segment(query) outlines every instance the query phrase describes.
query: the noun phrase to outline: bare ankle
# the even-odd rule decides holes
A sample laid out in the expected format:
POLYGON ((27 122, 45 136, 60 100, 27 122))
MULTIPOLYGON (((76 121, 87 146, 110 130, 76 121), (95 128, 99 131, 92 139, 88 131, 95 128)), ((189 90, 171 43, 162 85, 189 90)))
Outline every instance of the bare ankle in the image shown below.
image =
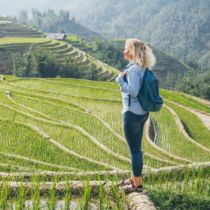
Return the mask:
POLYGON ((142 177, 141 176, 139 177, 135 177, 134 175, 133 180, 134 184, 137 186, 143 185, 142 184, 142 177))

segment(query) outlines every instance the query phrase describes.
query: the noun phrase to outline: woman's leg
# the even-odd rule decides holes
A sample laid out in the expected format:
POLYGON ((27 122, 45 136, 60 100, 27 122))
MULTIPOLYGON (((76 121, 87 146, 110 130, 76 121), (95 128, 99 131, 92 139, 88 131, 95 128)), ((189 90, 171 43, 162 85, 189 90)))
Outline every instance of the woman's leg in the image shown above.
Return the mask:
POLYGON ((142 122, 139 130, 138 135, 136 135, 136 139, 139 139, 139 142, 140 146, 138 152, 132 152, 132 159, 133 159, 132 161, 136 163, 136 165, 132 163, 133 167, 132 165, 133 171, 136 170, 137 172, 133 172, 134 173, 133 177, 133 181, 136 186, 142 185, 142 178, 143 162, 143 156, 141 147, 142 143, 143 131, 144 122, 143 124, 142 122), (139 164, 140 166, 137 165, 139 164), (139 172, 138 174, 138 170, 139 172))
POLYGON ((132 169, 132 173, 133 175, 131 176, 136 186, 141 185, 142 181, 143 158, 142 155, 141 146, 141 142, 143 134, 143 130, 144 124, 148 117, 148 115, 136 115, 129 111, 124 113, 123 118, 123 122, 124 134, 129 147, 131 160, 132 169))
MULTIPOLYGON (((142 185, 142 174, 143 164, 143 160, 142 149, 141 149, 140 153, 141 155, 141 159, 140 163, 141 161, 141 166, 142 166, 140 170, 141 170, 140 172, 141 176, 133 176, 133 180, 135 185, 138 186, 142 185)), ((143 122, 140 123, 139 136, 138 135, 137 139, 140 139, 140 148, 142 148, 142 140, 143 135, 144 125, 147 119, 148 119, 149 113, 145 116, 145 117, 143 121, 143 122)))

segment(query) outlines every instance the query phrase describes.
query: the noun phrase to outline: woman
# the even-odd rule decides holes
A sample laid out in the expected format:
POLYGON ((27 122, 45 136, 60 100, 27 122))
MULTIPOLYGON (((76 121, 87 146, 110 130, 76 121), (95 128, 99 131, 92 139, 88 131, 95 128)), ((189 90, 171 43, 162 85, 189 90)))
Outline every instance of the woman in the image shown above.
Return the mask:
POLYGON ((125 192, 127 193, 135 191, 140 193, 143 189, 142 182, 143 156, 142 155, 141 144, 142 138, 144 125, 149 116, 149 112, 144 110, 138 100, 137 96, 142 84, 143 76, 148 67, 150 70, 156 63, 156 59, 153 53, 151 48, 142 41, 137 39, 127 39, 125 43, 125 48, 123 52, 124 58, 129 61, 127 67, 123 72, 119 72, 119 74, 115 80, 119 83, 122 97, 123 107, 122 111, 123 119, 123 128, 125 137, 129 148, 132 168, 131 172, 131 177, 121 183, 125 192))

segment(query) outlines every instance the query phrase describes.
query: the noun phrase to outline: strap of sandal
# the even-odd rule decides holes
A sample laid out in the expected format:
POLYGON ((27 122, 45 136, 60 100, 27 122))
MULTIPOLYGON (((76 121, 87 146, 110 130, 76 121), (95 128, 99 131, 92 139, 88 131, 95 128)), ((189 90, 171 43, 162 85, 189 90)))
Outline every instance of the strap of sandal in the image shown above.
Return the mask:
POLYGON ((131 184, 129 185, 124 185, 123 188, 126 193, 131 192, 143 192, 143 188, 140 187, 140 188, 134 185, 135 184, 131 184))
MULTIPOLYGON (((134 184, 133 180, 130 178, 129 177, 129 182, 132 184, 134 184)), ((124 179, 123 182, 124 183, 127 179, 124 179)))

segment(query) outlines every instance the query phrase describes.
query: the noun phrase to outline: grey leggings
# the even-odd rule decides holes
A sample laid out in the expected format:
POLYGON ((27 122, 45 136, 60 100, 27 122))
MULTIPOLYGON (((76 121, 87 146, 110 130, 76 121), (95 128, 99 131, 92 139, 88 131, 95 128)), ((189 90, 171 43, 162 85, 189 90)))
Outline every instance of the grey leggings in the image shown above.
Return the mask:
POLYGON ((127 111, 123 113, 123 128, 125 137, 129 147, 131 161, 132 167, 132 172, 134 176, 142 176, 143 163, 143 159, 141 146, 142 142, 143 130, 144 125, 149 116, 149 112, 143 115, 137 115, 130 111, 127 111))

